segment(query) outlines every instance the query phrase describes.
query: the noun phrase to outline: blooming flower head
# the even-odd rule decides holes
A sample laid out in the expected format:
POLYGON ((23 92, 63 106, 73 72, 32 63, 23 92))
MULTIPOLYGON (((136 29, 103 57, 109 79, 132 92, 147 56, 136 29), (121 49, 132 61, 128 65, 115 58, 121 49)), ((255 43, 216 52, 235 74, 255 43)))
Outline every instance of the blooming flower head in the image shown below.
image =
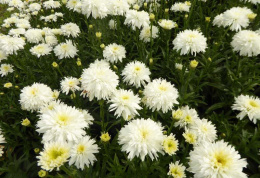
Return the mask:
POLYGON ((44 39, 43 40, 43 35, 41 34, 43 34, 41 29, 37 29, 31 28, 33 29, 28 29, 25 34, 25 36, 28 42, 31 43, 39 43, 43 41, 44 39))
POLYGON ((174 155, 178 149, 178 144, 179 146, 178 140, 176 140, 175 136, 171 134, 170 135, 166 137, 163 141, 163 147, 164 151, 170 155, 174 155))
POLYGON ((98 18, 102 18, 101 19, 107 16, 109 12, 108 7, 108 3, 107 1, 99 0, 83 0, 82 3, 82 13, 88 17, 89 17, 91 14, 94 19, 98 18))
POLYGON ((232 46, 234 51, 238 51, 241 56, 247 56, 251 57, 252 56, 256 56, 260 54, 260 34, 257 33, 253 31, 247 30, 243 30, 235 34, 231 43, 231 47, 232 46))
POLYGON ((0 62, 5 59, 7 59, 8 56, 4 51, 0 49, 0 62))
POLYGON ((110 12, 111 15, 124 15, 129 9, 129 5, 126 0, 111 0, 109 4, 109 8, 108 8, 110 12))
POLYGON ((119 132, 119 137, 118 135, 119 144, 122 145, 122 151, 124 151, 128 153, 128 157, 131 161, 134 157, 140 157, 143 162, 145 158, 148 154, 152 160, 157 158, 158 156, 157 152, 164 153, 162 152, 163 146, 162 148, 162 143, 165 137, 164 138, 163 132, 163 128, 160 123, 157 123, 150 119, 144 120, 146 119, 138 119, 130 121, 127 125, 125 125, 119 132))
POLYGON ((61 166, 67 162, 70 155, 70 150, 71 146, 68 143, 64 142, 46 142, 44 145, 44 149, 41 153, 40 151, 40 156, 37 156, 38 160, 38 166, 41 166, 41 168, 47 171, 51 171, 56 168, 58 171, 60 167, 61 166))
POLYGON ((251 10, 245 7, 234 7, 228 10, 223 13, 223 17, 224 21, 223 22, 223 26, 225 27, 229 26, 232 31, 239 31, 243 28, 249 27, 248 26, 250 21, 249 20, 248 15, 254 13, 251 10))
POLYGON ((197 135, 194 131, 188 130, 190 129, 185 128, 185 132, 182 134, 185 139, 185 143, 186 142, 190 144, 194 144, 193 145, 197 143, 197 135))
POLYGON ((260 100, 258 97, 246 95, 241 95, 235 98, 235 102, 232 106, 232 109, 240 111, 241 112, 237 115, 237 119, 238 118, 241 120, 247 115, 251 121, 255 124, 257 123, 257 120, 260 120, 260 100))
POLYGON ((173 6, 172 4, 171 10, 175 12, 189 12, 190 7, 191 6, 186 3, 182 3, 179 2, 175 3, 173 6))
POLYGON ((149 18, 149 14, 147 12, 143 11, 129 10, 126 14, 126 18, 124 24, 126 24, 131 26, 133 30, 136 30, 136 28, 146 27, 149 26, 150 23, 149 18))
POLYGON ((199 144, 206 141, 207 142, 213 142, 215 141, 217 137, 216 128, 211 122, 205 119, 196 119, 196 121, 189 125, 189 128, 191 132, 196 133, 197 139, 197 143, 199 144))
POLYGON ((80 88, 78 85, 80 84, 80 83, 78 79, 73 77, 65 77, 61 82, 61 91, 66 94, 70 93, 68 92, 70 91, 74 92, 81 89, 80 88))
POLYGON ((194 173, 194 178, 209 177, 215 178, 222 177, 232 177, 247 178, 246 174, 241 171, 246 167, 247 163, 245 159, 241 159, 241 157, 235 149, 227 143, 222 140, 214 143, 206 142, 198 146, 194 147, 194 150, 190 152, 190 158, 188 171, 194 173))
POLYGON ((173 177, 174 178, 184 178, 186 177, 185 172, 185 168, 186 170, 185 166, 184 166, 180 163, 179 162, 179 161, 174 162, 176 163, 170 163, 169 166, 169 171, 167 175, 169 175, 173 177))
POLYGON ((76 143, 71 149, 71 157, 69 161, 69 165, 70 165, 74 164, 77 168, 83 170, 85 166, 89 167, 89 165, 93 165, 94 161, 96 161, 96 158, 94 154, 99 152, 98 149, 99 149, 97 145, 96 143, 95 145, 95 140, 92 139, 88 136, 86 136, 84 137, 78 141, 76 143))
POLYGON ((61 30, 62 34, 68 37, 72 36, 73 37, 75 38, 76 37, 79 35, 80 31, 79 26, 74 23, 69 23, 65 24, 61 26, 61 30))
POLYGON ((22 38, 16 37, 4 36, 0 36, 0 50, 4 51, 4 53, 8 55, 9 54, 16 54, 18 50, 23 49, 24 49, 25 43, 25 42, 22 38))
POLYGON ((163 19, 161 20, 160 20, 158 24, 159 24, 163 29, 170 30, 176 27, 176 23, 171 20, 163 19))
POLYGON ((156 79, 146 85, 143 92, 144 96, 143 100, 145 104, 146 105, 151 109, 154 111, 156 110, 157 111, 162 110, 164 114, 165 113, 172 109, 173 105, 178 103, 177 99, 179 94, 178 93, 177 89, 170 83, 163 79, 156 79))
POLYGON ((106 60, 112 63, 115 63, 119 61, 122 62, 122 59, 126 57, 126 51, 124 46, 113 43, 114 44, 111 44, 107 45, 103 51, 103 55, 105 59, 106 60))
POLYGON ((41 56, 47 55, 50 54, 51 50, 52 52, 52 48, 47 44, 42 43, 42 44, 37 45, 31 48, 30 51, 31 53, 39 58, 41 56))
POLYGON ((182 107, 177 110, 172 112, 173 118, 177 120, 174 125, 175 127, 180 126, 178 127, 185 128, 183 127, 188 126, 192 124, 198 120, 199 118, 196 110, 191 108, 188 107, 190 106, 186 106, 182 107))
POLYGON ((82 80, 81 81, 83 91, 86 91, 88 98, 89 96, 90 101, 94 99, 95 96, 98 100, 103 99, 109 99, 113 92, 116 88, 119 82, 118 77, 114 71, 113 71, 103 62, 99 67, 98 64, 94 64, 88 68, 84 70, 81 76, 82 80))
POLYGON ((13 69, 13 65, 7 64, 1 64, 0 69, 0 74, 2 77, 8 75, 8 74, 13 72, 14 70, 13 69))
POLYGON ((150 82, 150 78, 149 76, 151 73, 148 67, 146 67, 144 63, 138 61, 135 61, 128 63, 124 69, 123 68, 122 74, 124 81, 125 82, 131 85, 133 85, 138 88, 139 87, 141 87, 141 85, 145 86, 146 84, 146 82, 150 82))
POLYGON ((43 140, 44 142, 51 141, 58 141, 62 142, 67 141, 71 142, 72 141, 76 141, 84 136, 87 133, 83 130, 90 125, 86 122, 86 121, 82 112, 73 107, 68 106, 64 104, 60 104, 62 105, 57 105, 51 110, 47 110, 47 111, 40 114, 40 118, 36 125, 38 129, 37 128, 37 132, 42 133, 43 133, 43 140))
POLYGON ((51 88, 44 84, 38 83, 34 83, 33 85, 24 87, 21 91, 20 98, 20 100, 19 100, 22 107, 24 109, 28 111, 34 111, 38 110, 43 106, 53 100, 52 93, 53 95, 51 88))
POLYGON ((179 54, 184 55, 190 53, 193 55, 200 52, 205 52, 205 50, 207 47, 206 39, 201 32, 200 32, 196 30, 185 30, 181 32, 177 35, 177 36, 173 41, 174 49, 178 51, 180 50, 182 52, 179 54))
POLYGON ((47 9, 55 9, 60 7, 61 5, 59 1, 58 1, 48 0, 50 1, 45 1, 43 4, 44 8, 47 9))
POLYGON ((58 45, 54 48, 54 52, 56 56, 60 59, 67 58, 72 58, 76 56, 78 51, 76 47, 73 44, 71 40, 66 40, 66 43, 62 43, 58 45))
POLYGON ((133 118, 135 115, 139 115, 137 110, 138 110, 142 109, 139 104, 141 99, 137 96, 130 90, 126 90, 120 89, 121 90, 116 90, 112 96, 109 102, 111 104, 109 108, 109 111, 114 111, 115 109, 115 115, 118 117, 122 116, 125 120, 129 120, 133 118))
POLYGON ((159 30, 158 29, 156 26, 152 26, 152 30, 149 26, 147 27, 143 27, 143 28, 140 33, 140 36, 139 36, 141 40, 143 40, 145 42, 150 42, 151 37, 152 38, 154 39, 158 37, 159 30))

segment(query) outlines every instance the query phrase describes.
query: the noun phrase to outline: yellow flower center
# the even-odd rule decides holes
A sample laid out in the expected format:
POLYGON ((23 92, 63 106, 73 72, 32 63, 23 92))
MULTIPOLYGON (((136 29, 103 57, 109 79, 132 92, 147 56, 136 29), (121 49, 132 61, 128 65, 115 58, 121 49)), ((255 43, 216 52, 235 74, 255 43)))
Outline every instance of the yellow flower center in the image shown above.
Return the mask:
POLYGON ((60 125, 61 126, 66 126, 68 124, 69 118, 67 115, 59 115, 58 118, 58 122, 60 125))
POLYGON ((81 154, 85 151, 85 146, 83 145, 79 145, 77 148, 77 152, 81 154))
POLYGON ((228 165, 230 161, 228 155, 223 152, 224 151, 220 151, 214 154, 214 166, 215 170, 217 168, 223 168, 227 166, 228 166, 228 165))
POLYGON ((187 123, 191 123, 192 121, 192 117, 189 115, 187 115, 184 119, 187 123))
POLYGON ((134 70, 136 71, 140 71, 142 69, 138 66, 136 66, 134 70))
POLYGON ((258 103, 252 100, 250 102, 249 100, 249 105, 253 107, 260 107, 258 103))
POLYGON ((54 160, 63 155, 64 154, 64 150, 62 149, 57 149, 59 150, 53 149, 51 151, 50 149, 49 157, 53 160, 54 160))
POLYGON ((121 97, 123 98, 121 99, 125 100, 129 100, 129 96, 125 95, 121 97))
POLYGON ((167 91, 167 87, 165 86, 160 85, 159 88, 161 91, 167 91))

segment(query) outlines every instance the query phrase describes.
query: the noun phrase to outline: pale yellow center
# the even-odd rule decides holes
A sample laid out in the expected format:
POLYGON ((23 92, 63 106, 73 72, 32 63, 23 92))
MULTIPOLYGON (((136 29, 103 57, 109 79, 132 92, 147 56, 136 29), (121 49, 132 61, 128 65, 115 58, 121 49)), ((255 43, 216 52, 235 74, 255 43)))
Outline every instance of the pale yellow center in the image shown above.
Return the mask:
POLYGON ((78 153, 82 154, 85 150, 85 146, 83 145, 78 145, 77 150, 78 153))
POLYGON ((129 100, 129 96, 126 95, 121 97, 123 98, 121 99, 125 100, 129 100))
POLYGON ((160 85, 159 88, 161 91, 167 91, 167 87, 165 86, 160 85))
POLYGON ((249 102, 250 106, 255 107, 260 107, 258 103, 252 100, 250 101, 249 102))
POLYGON ((68 124, 69 118, 67 115, 59 115, 58 118, 58 123, 62 126, 66 126, 68 124))
POLYGON ((140 71, 142 69, 138 66, 136 66, 135 69, 135 71, 140 71))

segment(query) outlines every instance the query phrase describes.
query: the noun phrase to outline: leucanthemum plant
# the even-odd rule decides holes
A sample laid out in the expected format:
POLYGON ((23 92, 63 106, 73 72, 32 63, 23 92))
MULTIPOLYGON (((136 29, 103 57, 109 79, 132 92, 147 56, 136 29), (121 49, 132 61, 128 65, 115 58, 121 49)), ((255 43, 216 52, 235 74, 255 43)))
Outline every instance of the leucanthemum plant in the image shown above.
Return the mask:
POLYGON ((197 1, 141 0, 45 0, 41 1, 29 0, 0 0, 0 100, 0 164, 2 177, 162 177, 172 177, 176 178, 195 177, 201 178, 258 177, 259 154, 260 84, 260 45, 259 2, 255 0, 235 0, 223 1, 220 6, 213 1, 201 0, 197 1))

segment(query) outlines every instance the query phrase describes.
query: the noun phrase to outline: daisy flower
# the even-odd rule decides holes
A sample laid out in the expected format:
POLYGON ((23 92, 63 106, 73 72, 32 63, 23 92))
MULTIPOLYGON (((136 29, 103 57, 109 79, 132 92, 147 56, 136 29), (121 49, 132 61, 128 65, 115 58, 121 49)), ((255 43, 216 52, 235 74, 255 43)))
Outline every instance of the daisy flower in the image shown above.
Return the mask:
POLYGON ((183 31, 176 35, 178 36, 173 40, 174 49, 178 51, 180 50, 181 51, 180 54, 183 55, 190 53, 193 55, 200 52, 205 52, 205 50, 207 47, 206 39, 201 32, 200 32, 196 30, 185 30, 183 31))
POLYGON ((146 85, 143 92, 144 96, 143 101, 147 107, 153 110, 151 111, 157 111, 162 110, 163 113, 165 113, 172 109, 173 105, 178 103, 177 99, 179 95, 177 89, 170 83, 163 79, 156 79, 146 85))
POLYGON ((61 86, 61 91, 67 95, 70 92, 68 91, 72 91, 74 93, 75 91, 80 90, 80 87, 78 86, 80 83, 78 79, 73 77, 66 77, 60 82, 61 86))
POLYGON ((164 139, 163 131, 163 128, 160 123, 157 123, 150 119, 144 120, 146 119, 137 119, 131 121, 120 130, 119 133, 118 140, 120 145, 122 145, 122 151, 124 151, 128 153, 128 159, 132 160, 135 157, 140 157, 143 162, 145 158, 148 154, 153 161, 154 157, 156 160, 158 156, 158 152, 163 154, 163 150, 162 143, 164 139))
POLYGON ((231 45, 233 48, 233 50, 239 52, 240 55, 243 56, 250 56, 248 57, 256 56, 260 54, 260 34, 257 33, 253 31, 247 30, 242 30, 234 35, 232 40, 231 45))
POLYGON ((126 58, 126 51, 124 46, 113 43, 114 44, 110 44, 105 47, 103 51, 103 55, 105 59, 106 60, 112 63, 117 63, 118 61, 122 62, 122 59, 125 58, 126 58))
POLYGON ((70 37, 70 36, 74 37, 74 38, 78 36, 80 32, 79 26, 74 23, 68 23, 61 26, 61 31, 64 36, 70 37))
POLYGON ((136 87, 137 88, 141 87, 141 85, 145 86, 146 84, 146 82, 150 82, 150 77, 151 73, 148 67, 146 67, 144 63, 138 61, 134 61, 129 63, 128 63, 124 69, 123 68, 122 74, 124 82, 125 82, 136 87))
POLYGON ((159 30, 158 29, 156 26, 152 26, 152 30, 150 27, 143 27, 143 28, 140 33, 139 37, 142 41, 146 42, 150 42, 151 37, 152 38, 154 39, 158 37, 159 30))
POLYGON ((84 129, 88 127, 89 126, 85 119, 85 118, 82 112, 73 107, 68 106, 64 104, 60 104, 62 105, 57 105, 51 110, 44 112, 39 115, 39 120, 36 125, 37 126, 37 130, 35 130, 39 133, 43 133, 43 142, 54 141, 58 141, 62 142, 67 141, 71 142, 72 141, 76 141, 84 136, 86 133, 84 129))
POLYGON ((194 150, 190 152, 189 162, 189 166, 188 171, 194 173, 194 178, 209 177, 215 178, 222 177, 230 177, 247 178, 246 174, 241 171, 246 167, 247 163, 245 159, 241 159, 241 157, 237 151, 231 146, 227 143, 221 140, 214 143, 206 142, 198 146, 194 147, 194 150))
POLYGON ((176 23, 171 20, 163 19, 158 22, 158 23, 163 29, 170 30, 176 27, 176 23))
POLYGON ((42 43, 42 44, 37 45, 31 48, 30 51, 31 53, 39 58, 39 57, 50 54, 51 50, 52 52, 52 47, 51 47, 47 44, 42 43))
POLYGON ((70 150, 71 146, 68 143, 64 142, 46 142, 44 145, 44 150, 38 154, 40 154, 41 155, 37 156, 38 162, 38 166, 47 171, 51 171, 56 168, 58 171, 60 167, 61 166, 68 161, 68 159, 70 156, 70 150))
POLYGON ((74 58, 77 54, 78 50, 77 49, 73 44, 71 40, 66 40, 66 43, 61 43, 54 48, 54 52, 56 56, 60 59, 67 58, 74 58))
POLYGON ((74 164, 77 168, 83 170, 85 166, 89 167, 89 165, 93 165, 94 161, 96 161, 97 160, 94 154, 99 152, 98 150, 99 148, 97 144, 95 144, 95 140, 91 139, 89 136, 85 136, 78 141, 76 143, 71 149, 71 157, 69 161, 69 165, 70 165, 74 164))
POLYGON ((20 103, 23 109, 29 111, 35 111, 40 109, 43 105, 48 103, 53 100, 54 100, 52 96, 53 92, 52 92, 51 88, 44 84, 38 83, 34 83, 33 85, 24 87, 21 91, 20 98, 20 103))
POLYGON ((135 116, 135 115, 139 115, 137 110, 138 110, 142 109, 139 104, 141 99, 137 96, 130 90, 126 90, 120 89, 121 90, 116 90, 110 100, 109 103, 111 103, 110 108, 109 106, 109 111, 114 111, 115 109, 115 115, 118 117, 122 116, 125 120, 129 120, 135 116))
POLYGON ((237 115, 237 119, 238 118, 241 120, 247 115, 251 121, 255 124, 257 123, 257 120, 260 120, 260 100, 258 97, 246 95, 241 95, 235 98, 235 102, 232 106, 232 109, 240 111, 241 112, 237 115))
POLYGON ((179 162, 179 161, 174 162, 176 163, 170 163, 169 166, 169 171, 167 175, 172 176, 174 178, 184 178, 186 177, 185 172, 186 167, 184 166, 180 163, 179 162))
POLYGON ((13 65, 7 64, 1 64, 0 69, 0 74, 3 78, 3 76, 7 76, 8 74, 13 72, 14 70, 13 69, 13 65))
POLYGON ((178 152, 178 144, 179 146, 178 140, 176 140, 175 136, 172 134, 170 134, 170 135, 166 137, 163 141, 163 147, 164 151, 170 155, 174 155, 176 152, 177 150, 178 152))
POLYGON ((150 22, 149 18, 149 14, 147 12, 143 11, 129 10, 128 12, 127 10, 126 16, 125 14, 126 18, 124 24, 131 26, 133 30, 137 30, 135 29, 137 28, 141 29, 141 27, 145 27, 149 26, 150 22))

